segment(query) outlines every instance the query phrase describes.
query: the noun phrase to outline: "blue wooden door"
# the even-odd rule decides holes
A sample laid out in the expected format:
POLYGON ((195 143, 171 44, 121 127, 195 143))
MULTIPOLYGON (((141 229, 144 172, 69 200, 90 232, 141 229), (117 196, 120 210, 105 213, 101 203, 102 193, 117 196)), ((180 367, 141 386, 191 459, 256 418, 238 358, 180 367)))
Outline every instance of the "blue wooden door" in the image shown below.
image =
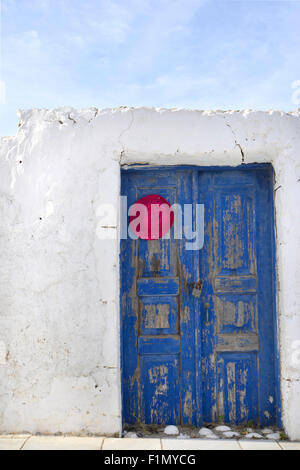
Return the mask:
MULTIPOLYGON (((123 417, 126 423, 141 422, 155 424, 166 424, 193 423, 196 410, 194 385, 195 365, 193 300, 186 286, 193 276, 192 267, 192 254, 184 250, 184 240, 174 240, 173 228, 170 239, 146 240, 139 239, 135 240, 128 239, 121 242, 122 285, 121 300, 122 328, 123 410, 123 417)), ((122 194, 128 196, 128 207, 143 197, 153 194, 160 195, 172 205, 176 203, 184 205, 192 202, 192 171, 130 171, 122 174, 122 194)))
POLYGON ((121 298, 123 422, 130 424, 140 423, 153 424, 183 424, 200 425, 204 422, 246 423, 251 421, 265 425, 278 423, 280 411, 277 383, 274 307, 272 181, 272 171, 268 168, 202 170, 198 168, 178 169, 152 169, 129 170, 122 172, 122 195, 127 195, 129 207, 144 196, 159 194, 171 204, 205 204, 205 236, 203 249, 197 251, 187 250, 186 239, 175 240, 172 228, 170 239, 146 240, 121 240, 121 298), (202 286, 202 290, 193 288, 194 284, 202 286))
POLYGON ((247 170, 235 170, 204 172, 199 173, 199 199, 206 207, 205 240, 204 247, 200 255, 200 268, 204 283, 199 309, 204 313, 201 318, 201 329, 202 363, 198 365, 202 378, 202 399, 203 421, 208 422, 223 421, 236 424, 253 422, 263 425, 279 424, 280 414, 280 400, 276 382, 278 378, 276 355, 276 328, 274 298, 274 262, 272 168, 258 169, 254 168, 247 170))

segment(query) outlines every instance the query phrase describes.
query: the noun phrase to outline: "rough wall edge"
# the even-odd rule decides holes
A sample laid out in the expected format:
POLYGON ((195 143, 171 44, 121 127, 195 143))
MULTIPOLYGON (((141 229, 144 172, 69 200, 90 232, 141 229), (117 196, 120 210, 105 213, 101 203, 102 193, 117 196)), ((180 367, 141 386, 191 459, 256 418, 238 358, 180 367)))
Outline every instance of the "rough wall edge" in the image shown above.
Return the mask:
MULTIPOLYGON (((300 108, 287 112, 279 110, 255 110, 251 109, 235 110, 206 110, 183 108, 138 107, 121 106, 117 108, 102 108, 94 107, 82 108, 64 107, 49 109, 38 108, 28 109, 21 109, 16 112, 19 120, 19 127, 18 132, 20 128, 25 127, 29 124, 36 125, 42 121, 50 123, 55 122, 61 125, 66 125, 83 123, 88 124, 100 116, 127 113, 131 111, 141 111, 149 114, 155 114, 159 115, 166 114, 186 114, 210 117, 219 116, 239 116, 245 118, 251 117, 255 115, 262 117, 273 116, 291 118, 300 118, 300 108)), ((8 139, 10 136, 1 136, 0 141, 3 139, 8 139)))

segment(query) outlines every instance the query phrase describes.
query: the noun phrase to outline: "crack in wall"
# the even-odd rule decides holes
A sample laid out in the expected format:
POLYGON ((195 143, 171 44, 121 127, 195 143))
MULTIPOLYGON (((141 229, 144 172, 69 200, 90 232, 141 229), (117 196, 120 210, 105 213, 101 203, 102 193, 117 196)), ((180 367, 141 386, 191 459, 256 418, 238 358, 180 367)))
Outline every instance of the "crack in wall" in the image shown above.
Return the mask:
POLYGON ((241 153, 242 159, 242 164, 246 163, 245 162, 245 154, 243 149, 240 143, 238 143, 236 134, 234 130, 232 128, 230 124, 225 121, 226 126, 229 127, 232 133, 234 138, 235 146, 239 147, 241 153))
POLYGON ((125 149, 121 139, 122 139, 123 136, 130 131, 133 125, 134 121, 134 110, 132 109, 130 109, 131 115, 131 121, 128 127, 124 131, 123 130, 119 136, 119 142, 122 148, 122 150, 120 154, 120 163, 122 160, 122 158, 125 152, 125 149))
POLYGON ((73 117, 72 119, 70 112, 68 115, 68 119, 74 122, 74 124, 77 124, 77 122, 73 117))

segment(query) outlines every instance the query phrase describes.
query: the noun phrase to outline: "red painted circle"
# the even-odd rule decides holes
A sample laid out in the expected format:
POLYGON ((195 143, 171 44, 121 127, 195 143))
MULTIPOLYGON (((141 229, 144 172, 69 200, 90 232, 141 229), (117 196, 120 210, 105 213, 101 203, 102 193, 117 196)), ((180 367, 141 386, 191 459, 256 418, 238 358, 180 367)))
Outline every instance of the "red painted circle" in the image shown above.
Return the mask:
POLYGON ((149 195, 142 198, 137 201, 131 206, 129 214, 130 218, 130 228, 137 237, 146 240, 153 240, 161 238, 169 232, 174 223, 174 213, 169 202, 166 199, 159 195, 153 194, 154 195, 149 195))

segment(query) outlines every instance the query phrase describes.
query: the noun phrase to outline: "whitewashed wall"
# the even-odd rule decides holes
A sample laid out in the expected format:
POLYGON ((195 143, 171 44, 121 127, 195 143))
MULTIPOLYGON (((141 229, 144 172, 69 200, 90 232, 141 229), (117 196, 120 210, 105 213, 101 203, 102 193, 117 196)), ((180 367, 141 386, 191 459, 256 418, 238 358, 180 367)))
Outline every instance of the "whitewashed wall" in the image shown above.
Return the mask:
POLYGON ((155 164, 238 165, 242 163, 271 162, 276 172, 275 193, 277 234, 278 300, 283 418, 285 430, 292 439, 300 439, 300 216, 300 113, 260 112, 206 112, 198 111, 120 108, 115 110, 79 110, 69 109, 20 111, 20 125, 16 137, 2 138, 0 142, 0 432, 56 433, 61 432, 110 434, 119 433, 121 422, 119 352, 119 292, 118 225, 115 221, 115 240, 100 241, 96 235, 101 227, 99 204, 112 202, 117 208, 120 189, 120 164, 140 163, 155 164))

